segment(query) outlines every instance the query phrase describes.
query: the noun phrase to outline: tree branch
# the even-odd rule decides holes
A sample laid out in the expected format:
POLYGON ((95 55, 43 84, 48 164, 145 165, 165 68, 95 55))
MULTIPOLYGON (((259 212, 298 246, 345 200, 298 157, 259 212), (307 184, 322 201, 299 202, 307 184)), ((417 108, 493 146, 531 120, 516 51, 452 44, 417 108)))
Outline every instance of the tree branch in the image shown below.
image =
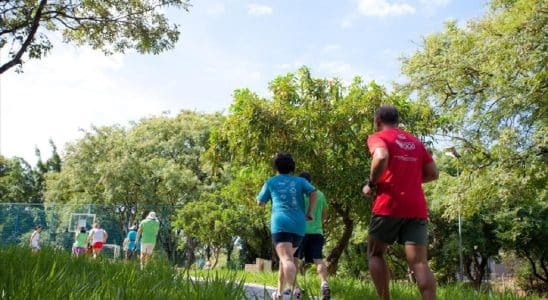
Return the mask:
POLYGON ((4 72, 18 64, 21 64, 21 58, 33 40, 39 26, 42 14, 44 8, 47 3, 47 0, 41 0, 37 9, 30 28, 27 38, 21 46, 21 47, 14 57, 12 59, 0 67, 0 74, 3 74, 4 72))
POLYGON ((524 252, 526 257, 530 263, 530 264, 532 268, 533 275, 538 278, 545 282, 547 282, 548 280, 548 278, 544 278, 543 276, 538 273, 537 269, 536 264, 532 257, 530 256, 529 251, 526 250, 528 249, 524 249, 524 252))

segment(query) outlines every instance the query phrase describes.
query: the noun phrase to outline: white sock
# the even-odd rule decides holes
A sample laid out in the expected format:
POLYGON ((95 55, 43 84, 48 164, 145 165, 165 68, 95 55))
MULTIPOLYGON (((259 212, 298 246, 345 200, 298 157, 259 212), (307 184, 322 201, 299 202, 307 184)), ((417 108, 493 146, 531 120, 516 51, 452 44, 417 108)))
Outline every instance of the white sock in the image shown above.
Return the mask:
POLYGON ((326 281, 322 281, 321 286, 322 287, 328 287, 328 282, 326 281))

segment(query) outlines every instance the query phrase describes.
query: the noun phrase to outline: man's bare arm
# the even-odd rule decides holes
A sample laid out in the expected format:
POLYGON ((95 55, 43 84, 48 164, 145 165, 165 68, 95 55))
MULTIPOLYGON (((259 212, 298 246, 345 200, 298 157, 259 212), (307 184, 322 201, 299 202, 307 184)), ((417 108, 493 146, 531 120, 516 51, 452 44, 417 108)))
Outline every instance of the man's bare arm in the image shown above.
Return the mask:
POLYGON ((382 148, 380 147, 375 149, 372 160, 371 165, 370 177, 369 179, 374 183, 376 183, 388 165, 389 156, 389 152, 387 148, 382 148))
MULTIPOLYGON (((372 160, 369 181, 374 185, 378 180, 388 165, 389 155, 388 149, 380 147, 375 149, 372 160)), ((372 194, 372 190, 370 184, 365 184, 362 189, 362 193, 367 196, 372 194)))
POLYGON ((437 180, 439 176, 439 172, 437 167, 434 161, 431 162, 424 165, 423 166, 423 175, 422 182, 424 183, 432 181, 437 180))
POLYGON ((313 220, 313 217, 312 213, 314 209, 316 203, 317 197, 317 191, 314 191, 310 193, 309 198, 309 205, 308 210, 306 216, 307 220, 313 220))

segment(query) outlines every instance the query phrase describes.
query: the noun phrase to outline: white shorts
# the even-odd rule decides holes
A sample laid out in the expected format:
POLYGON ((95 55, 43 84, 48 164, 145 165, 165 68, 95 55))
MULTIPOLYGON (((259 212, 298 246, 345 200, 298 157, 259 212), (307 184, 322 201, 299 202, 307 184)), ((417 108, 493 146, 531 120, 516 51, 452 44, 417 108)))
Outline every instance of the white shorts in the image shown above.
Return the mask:
POLYGON ((153 252, 154 246, 155 248, 155 243, 141 243, 141 253, 144 254, 152 254, 153 252))

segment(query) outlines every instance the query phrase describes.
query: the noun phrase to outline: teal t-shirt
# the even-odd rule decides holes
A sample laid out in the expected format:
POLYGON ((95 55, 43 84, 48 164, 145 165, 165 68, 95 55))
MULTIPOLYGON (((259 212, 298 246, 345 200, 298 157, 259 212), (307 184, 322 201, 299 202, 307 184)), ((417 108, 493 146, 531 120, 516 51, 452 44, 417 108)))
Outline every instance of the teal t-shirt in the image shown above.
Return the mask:
MULTIPOLYGON (((327 208, 327 201, 324 194, 321 191, 317 190, 317 198, 316 203, 314 207, 313 214, 313 221, 307 221, 305 234, 323 234, 323 220, 322 216, 323 210, 327 208)), ((305 196, 304 200, 305 204, 305 211, 308 210, 309 202, 309 198, 305 196)))
POLYGON ((128 241, 128 248, 129 250, 133 250, 136 248, 136 244, 137 232, 136 230, 130 230, 128 233, 127 237, 128 241))
POLYGON ((142 228, 141 241, 141 243, 150 244, 155 244, 160 225, 158 221, 157 220, 149 219, 145 219, 140 223, 139 227, 142 228))
POLYGON ((271 233, 286 232, 304 236, 306 225, 304 197, 317 189, 303 178, 295 176, 283 174, 279 174, 268 179, 263 186, 257 198, 258 201, 265 203, 270 199, 272 200, 271 225, 271 233))

